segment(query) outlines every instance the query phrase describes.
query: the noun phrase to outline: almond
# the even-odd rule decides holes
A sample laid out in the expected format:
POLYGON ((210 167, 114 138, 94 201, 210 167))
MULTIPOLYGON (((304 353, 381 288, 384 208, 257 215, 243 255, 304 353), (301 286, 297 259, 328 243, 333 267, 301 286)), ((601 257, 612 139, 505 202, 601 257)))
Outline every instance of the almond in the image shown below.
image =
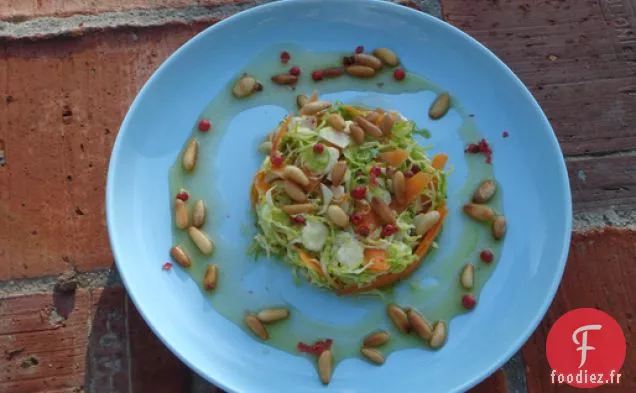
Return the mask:
POLYGON ((331 126, 333 128, 338 131, 343 131, 345 127, 345 121, 343 117, 338 113, 331 113, 327 118, 327 124, 331 126))
POLYGON ((362 144, 364 141, 365 135, 363 130, 359 126, 355 124, 351 124, 349 128, 350 132, 350 134, 352 138, 356 144, 362 144))
POLYGON ((214 244, 206 233, 192 226, 188 228, 188 232, 189 236, 201 252, 205 255, 211 255, 214 250, 214 244))
POLYGON ((368 120, 361 116, 355 116, 354 120, 364 131, 365 133, 374 138, 382 138, 383 134, 380 128, 379 128, 374 124, 368 120))
POLYGON ((466 264, 462 270, 460 277, 460 282, 463 288, 467 290, 471 290, 473 288, 474 284, 474 265, 470 264, 466 264))
POLYGON ((393 176, 392 180, 393 184, 393 189, 396 199, 400 204, 404 204, 406 201, 406 180, 404 175, 401 171, 397 171, 393 176))
POLYGON ((370 122, 374 124, 376 123, 379 118, 381 114, 379 112, 375 111, 371 111, 365 115, 364 118, 370 122))
POLYGON ((288 74, 279 74, 271 77, 272 82, 279 85, 293 85, 297 83, 298 77, 294 75, 288 74))
POLYGON ((325 350, 319 355, 318 360, 318 371, 320 379, 324 385, 328 385, 330 381, 333 370, 333 356, 331 350, 325 350))
POLYGON ((311 213, 314 209, 312 204, 310 203, 306 203, 304 204, 300 204, 286 205, 282 207, 282 209, 286 214, 290 215, 294 215, 302 213, 311 213))
POLYGON ((299 168, 293 165, 288 165, 283 169, 283 174, 284 178, 292 181, 301 186, 305 186, 309 185, 309 180, 303 171, 299 168))
POLYGON ((376 71, 380 70, 382 67, 382 61, 378 58, 372 55, 361 53, 353 56, 355 64, 372 68, 376 71))
POLYGON ((285 191, 289 197, 293 200, 297 202, 304 202, 307 200, 307 196, 301 187, 294 182, 285 179, 284 183, 284 187, 285 191))
POLYGON ((361 354, 366 358, 372 362, 380 365, 384 363, 384 357, 380 351, 376 349, 363 347, 362 349, 361 347, 361 354))
POLYGON ((321 71, 324 78, 335 78, 343 75, 345 71, 343 67, 335 67, 331 68, 328 68, 321 71))
POLYGON ((375 347, 382 346, 390 340, 390 334, 385 331, 377 331, 370 334, 364 338, 363 343, 364 347, 375 347))
POLYGON ((435 99, 431 106, 429 110, 429 117, 435 120, 439 119, 445 115, 448 111, 450 106, 450 97, 447 92, 443 92, 435 99))
POLYGON ((507 225, 506 220, 504 216, 497 216, 492 225, 492 233, 493 237, 497 240, 501 240, 505 235, 507 229, 507 225))
POLYGON ((209 264, 206 269, 203 281, 204 289, 210 291, 215 289, 217 284, 218 270, 218 266, 215 264, 209 264))
POLYGON ((296 102, 299 109, 303 108, 306 104, 308 99, 305 95, 298 95, 296 98, 296 102))
POLYGON ((188 172, 192 171, 195 168, 196 164, 198 149, 198 143, 196 139, 191 139, 187 146, 182 158, 182 165, 184 170, 188 172))
POLYGON ((251 313, 247 313, 244 319, 244 321, 247 326, 255 335, 263 340, 268 340, 269 336, 268 332, 266 328, 263 324, 255 315, 251 313))
POLYGON ((474 193, 472 199, 474 203, 482 204, 488 202, 494 195, 496 191, 496 184, 494 180, 489 179, 483 181, 478 187, 474 193))
POLYGON ((300 111, 300 115, 313 115, 319 112, 327 109, 331 107, 332 103, 325 101, 320 101, 316 100, 318 101, 309 102, 304 105, 300 111))
POLYGON ((252 94, 256 90, 258 85, 259 85, 258 81, 254 78, 248 75, 243 75, 237 82, 234 86, 232 90, 234 96, 238 98, 246 97, 252 94))
POLYGON ((403 309, 398 306, 394 304, 390 304, 387 308, 387 312, 389 316, 396 326, 398 330, 402 333, 406 334, 410 330, 410 326, 407 315, 403 309))
POLYGON ((385 114, 380 125, 381 131, 382 131, 384 135, 389 135, 393 127, 394 121, 393 116, 390 114, 385 114))
POLYGON ((359 65, 353 65, 346 68, 346 71, 349 75, 360 78, 370 78, 374 76, 376 71, 375 70, 375 69, 367 66, 359 65))
POLYGON ((466 214, 474 219, 481 221, 491 221, 495 218, 495 214, 493 210, 489 207, 483 205, 471 203, 464 205, 463 209, 466 214))
POLYGON ((177 198, 175 201, 175 223, 178 228, 183 229, 187 228, 189 225, 189 220, 187 208, 186 203, 182 200, 177 198))
POLYGON ((347 227, 349 223, 349 218, 342 208, 336 205, 330 205, 327 210, 327 217, 335 224, 343 228, 347 227))
POLYGON ((289 310, 285 308, 268 308, 262 310, 258 312, 257 317, 261 322, 266 323, 270 323, 275 322, 289 318, 289 310))
POLYGON ((194 203, 192 214, 192 225, 200 229, 205 223, 207 215, 207 211, 204 200, 199 200, 194 203))
POLYGON ((422 214, 418 214, 414 219, 414 224, 416 228, 416 233, 419 235, 423 235, 429 231, 439 220, 441 216, 439 212, 435 210, 422 214))
POLYGON ((382 200, 378 197, 374 196, 371 201, 371 208, 378 217, 383 224, 387 224, 396 225, 396 221, 395 216, 393 212, 389 206, 382 200))
POLYGON ((445 321, 438 321, 435 325, 433 329, 433 334, 429 344, 433 348, 439 348, 445 343, 447 336, 447 327, 445 321))
POLYGON ((173 259, 181 266, 185 268, 189 268, 190 267, 192 263, 190 258, 180 246, 173 246, 170 251, 170 254, 173 259))
POLYGON ((331 172, 331 180, 333 185, 335 186, 339 186, 342 182, 344 178, 347 169, 347 165, 346 161, 338 161, 333 168, 331 172))
POLYGON ((399 59, 395 53, 391 50, 387 48, 378 48, 373 51, 374 56, 380 59, 382 62, 391 67, 397 67, 400 63, 399 59))
POLYGON ((429 341, 432 337, 433 333, 433 329, 423 316, 415 309, 409 309, 407 313, 408 321, 411 327, 417 334, 422 340, 429 341))

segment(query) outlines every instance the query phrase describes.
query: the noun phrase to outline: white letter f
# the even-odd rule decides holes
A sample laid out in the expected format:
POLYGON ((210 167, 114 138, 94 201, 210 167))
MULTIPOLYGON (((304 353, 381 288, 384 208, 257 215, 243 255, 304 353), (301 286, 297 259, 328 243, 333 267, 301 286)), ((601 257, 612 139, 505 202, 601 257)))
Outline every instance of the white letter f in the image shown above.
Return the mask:
POLYGON ((572 338, 574 343, 581 346, 577 348, 577 351, 581 351, 581 362, 578 368, 580 368, 585 364, 586 360, 586 355, 588 350, 595 350, 595 348, 587 345, 587 338, 589 330, 599 330, 603 327, 600 325, 587 325, 581 327, 574 331, 572 338), (579 332, 583 332, 582 337, 582 343, 579 343, 577 336, 579 332))

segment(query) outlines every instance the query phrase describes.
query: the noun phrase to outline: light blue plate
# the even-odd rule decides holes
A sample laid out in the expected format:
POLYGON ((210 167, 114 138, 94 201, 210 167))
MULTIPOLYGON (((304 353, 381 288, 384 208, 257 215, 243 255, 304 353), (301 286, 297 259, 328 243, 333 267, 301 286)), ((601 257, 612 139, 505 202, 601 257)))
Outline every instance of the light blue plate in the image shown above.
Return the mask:
MULTIPOLYGON (((274 2, 231 17, 202 32, 172 55, 149 80, 130 108, 117 138, 110 163, 107 188, 107 213, 109 233, 118 267, 130 296, 151 328, 178 357, 208 380, 231 392, 463 392, 490 375, 517 351, 538 325, 552 300, 564 270, 571 231, 571 195, 563 158, 551 126, 528 90, 508 68, 483 46, 453 27, 428 15, 383 1, 361 1, 309 0, 274 2), (313 366, 306 359, 268 348, 220 316, 202 299, 199 287, 185 273, 167 274, 159 268, 172 244, 168 172, 200 112, 240 68, 267 47, 284 42, 294 42, 312 50, 346 51, 362 43, 371 47, 385 46, 393 48, 411 71, 426 76, 454 94, 467 110, 473 114, 482 133, 493 144, 495 176, 505 190, 503 203, 509 226, 499 265, 483 291, 476 311, 451 320, 451 338, 441 351, 406 350, 393 354, 383 367, 375 367, 354 358, 339 365, 328 388, 320 385, 313 366), (501 138, 502 130, 510 131, 510 138, 501 138)), ((426 111, 401 101, 397 110, 414 113, 426 111)), ((437 149, 458 149, 441 137, 437 149)), ((451 164, 464 165, 462 154, 451 154, 451 164)), ((251 172, 239 175, 251 178, 251 172)))

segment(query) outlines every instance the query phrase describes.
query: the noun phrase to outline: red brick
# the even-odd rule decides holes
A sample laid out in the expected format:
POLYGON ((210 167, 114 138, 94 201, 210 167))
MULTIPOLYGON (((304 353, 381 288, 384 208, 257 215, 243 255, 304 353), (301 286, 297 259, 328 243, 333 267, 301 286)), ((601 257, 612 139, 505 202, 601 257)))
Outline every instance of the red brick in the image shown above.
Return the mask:
POLYGON ((0 391, 16 393, 57 392, 68 392, 83 385, 86 354, 88 323, 90 311, 89 304, 89 294, 84 290, 80 290, 73 296, 54 299, 51 294, 42 294, 10 297, 0 300, 0 357, 0 391), (63 319, 60 313, 68 317, 63 319))
POLYGON ((51 275, 63 271, 67 261, 77 264, 80 271, 110 267, 113 262, 106 232, 104 205, 106 171, 113 142, 124 115, 139 89, 155 69, 172 52, 207 25, 197 24, 189 26, 172 26, 139 30, 134 37, 132 30, 121 30, 107 34, 93 34, 78 38, 54 39, 32 42, 8 43, 0 47, 0 138, 4 143, 6 162, 0 169, 0 236, 0 259, 12 262, 0 264, 0 280, 51 275))
POLYGON ((636 253, 636 231, 613 229, 573 234, 567 268, 558 293, 544 320, 532 337, 524 346, 523 353, 526 364, 528 389, 530 393, 555 393, 580 391, 578 389, 552 384, 550 378, 551 370, 545 356, 545 342, 550 328, 561 315, 576 308, 591 307, 599 309, 614 317, 621 326, 626 338, 627 346, 627 358, 621 371, 622 377, 620 385, 602 388, 613 393, 630 393, 636 391, 636 359, 633 355, 636 342, 634 315, 636 308, 636 271, 633 267, 636 253))
POLYGON ((636 157, 631 155, 618 155, 609 157, 597 157, 589 159, 572 161, 567 163, 572 191, 575 210, 580 211, 601 209, 611 206, 620 211, 632 211, 636 203, 636 193, 632 190, 636 190, 636 173, 633 169, 636 165, 636 157))
POLYGON ((601 1, 562 0, 556 1, 532 0, 486 1, 441 0, 443 15, 448 21, 472 35, 505 61, 532 90, 551 121, 566 155, 597 154, 634 148, 636 144, 636 113, 632 110, 636 105, 636 48, 634 44, 633 28, 636 24, 636 16, 629 0, 601 1), (630 30, 633 36, 626 35, 630 30))
POLYGON ((128 350, 129 342, 126 326, 126 295, 122 287, 112 289, 100 289, 92 290, 90 294, 91 304, 91 316, 86 371, 86 391, 98 393, 109 393, 114 391, 119 393, 134 392, 130 389, 129 380, 130 363, 128 350))
POLYGON ((55 16, 60 17, 68 16, 78 14, 93 14, 105 12, 133 10, 134 9, 147 9, 180 8, 192 6, 215 6, 245 2, 240 0, 102 0, 98 1, 74 0, 14 0, 9 2, 3 1, 0 5, 0 20, 5 20, 20 21, 37 17, 55 16))
POLYGON ((89 290, 81 289, 74 294, 64 295, 40 294, 10 297, 0 300, 0 391, 15 393, 89 392, 94 393, 127 393, 164 392, 176 393, 188 391, 190 371, 170 353, 152 333, 128 301, 123 288, 89 290))
POLYGON ((503 370, 500 369, 480 384, 474 388, 469 391, 469 393, 508 393, 509 391, 503 370))
POLYGON ((128 300, 130 345, 132 363, 131 378, 134 392, 173 393, 186 392, 190 391, 189 387, 191 375, 189 369, 174 356, 152 332, 136 309, 133 303, 128 300))

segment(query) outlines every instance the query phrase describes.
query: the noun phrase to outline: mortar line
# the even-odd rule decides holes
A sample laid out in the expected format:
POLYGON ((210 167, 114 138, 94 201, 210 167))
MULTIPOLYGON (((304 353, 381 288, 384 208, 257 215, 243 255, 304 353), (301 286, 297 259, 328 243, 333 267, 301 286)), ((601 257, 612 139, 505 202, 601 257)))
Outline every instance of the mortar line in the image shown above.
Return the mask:
MULTIPOLYGON (((54 291, 58 275, 47 276, 32 278, 15 279, 4 281, 0 281, 0 299, 11 296, 20 295, 28 295, 38 293, 49 293, 54 291)), ((78 289, 87 289, 117 287, 122 287, 123 285, 117 270, 114 266, 112 268, 102 269, 78 273, 76 277, 78 289)))
POLYGON ((271 0, 248 0, 235 4, 224 4, 212 7, 198 6, 192 6, 183 8, 143 9, 138 9, 123 11, 113 11, 96 14, 78 14, 65 17, 40 17, 17 23, 13 23, 5 21, 0 21, 0 40, 20 40, 43 39, 68 35, 81 35, 93 31, 100 31, 120 28, 133 27, 143 28, 177 23, 182 24, 189 24, 195 22, 215 22, 246 9, 273 1, 271 0))
POLYGON ((567 155, 565 158, 566 162, 575 162, 582 161, 590 159, 603 158, 631 157, 636 157, 636 149, 626 149, 622 150, 616 150, 608 152, 598 152, 581 154, 573 155, 567 155))
MULTIPOLYGON (((79 14, 58 17, 52 16, 39 17, 19 22, 0 21, 0 41, 27 40, 39 40, 63 36, 79 36, 97 31, 109 30, 134 27, 145 28, 173 24, 189 24, 197 22, 206 22, 213 23, 239 12, 262 4, 269 3, 276 0, 247 0, 237 3, 212 6, 202 6, 198 5, 181 8, 137 9, 122 11, 110 11, 97 14, 79 14)), ((440 18, 440 9, 438 0, 416 0, 415 2, 423 11, 440 18)), ((398 4, 400 0, 387 0, 398 4)))

